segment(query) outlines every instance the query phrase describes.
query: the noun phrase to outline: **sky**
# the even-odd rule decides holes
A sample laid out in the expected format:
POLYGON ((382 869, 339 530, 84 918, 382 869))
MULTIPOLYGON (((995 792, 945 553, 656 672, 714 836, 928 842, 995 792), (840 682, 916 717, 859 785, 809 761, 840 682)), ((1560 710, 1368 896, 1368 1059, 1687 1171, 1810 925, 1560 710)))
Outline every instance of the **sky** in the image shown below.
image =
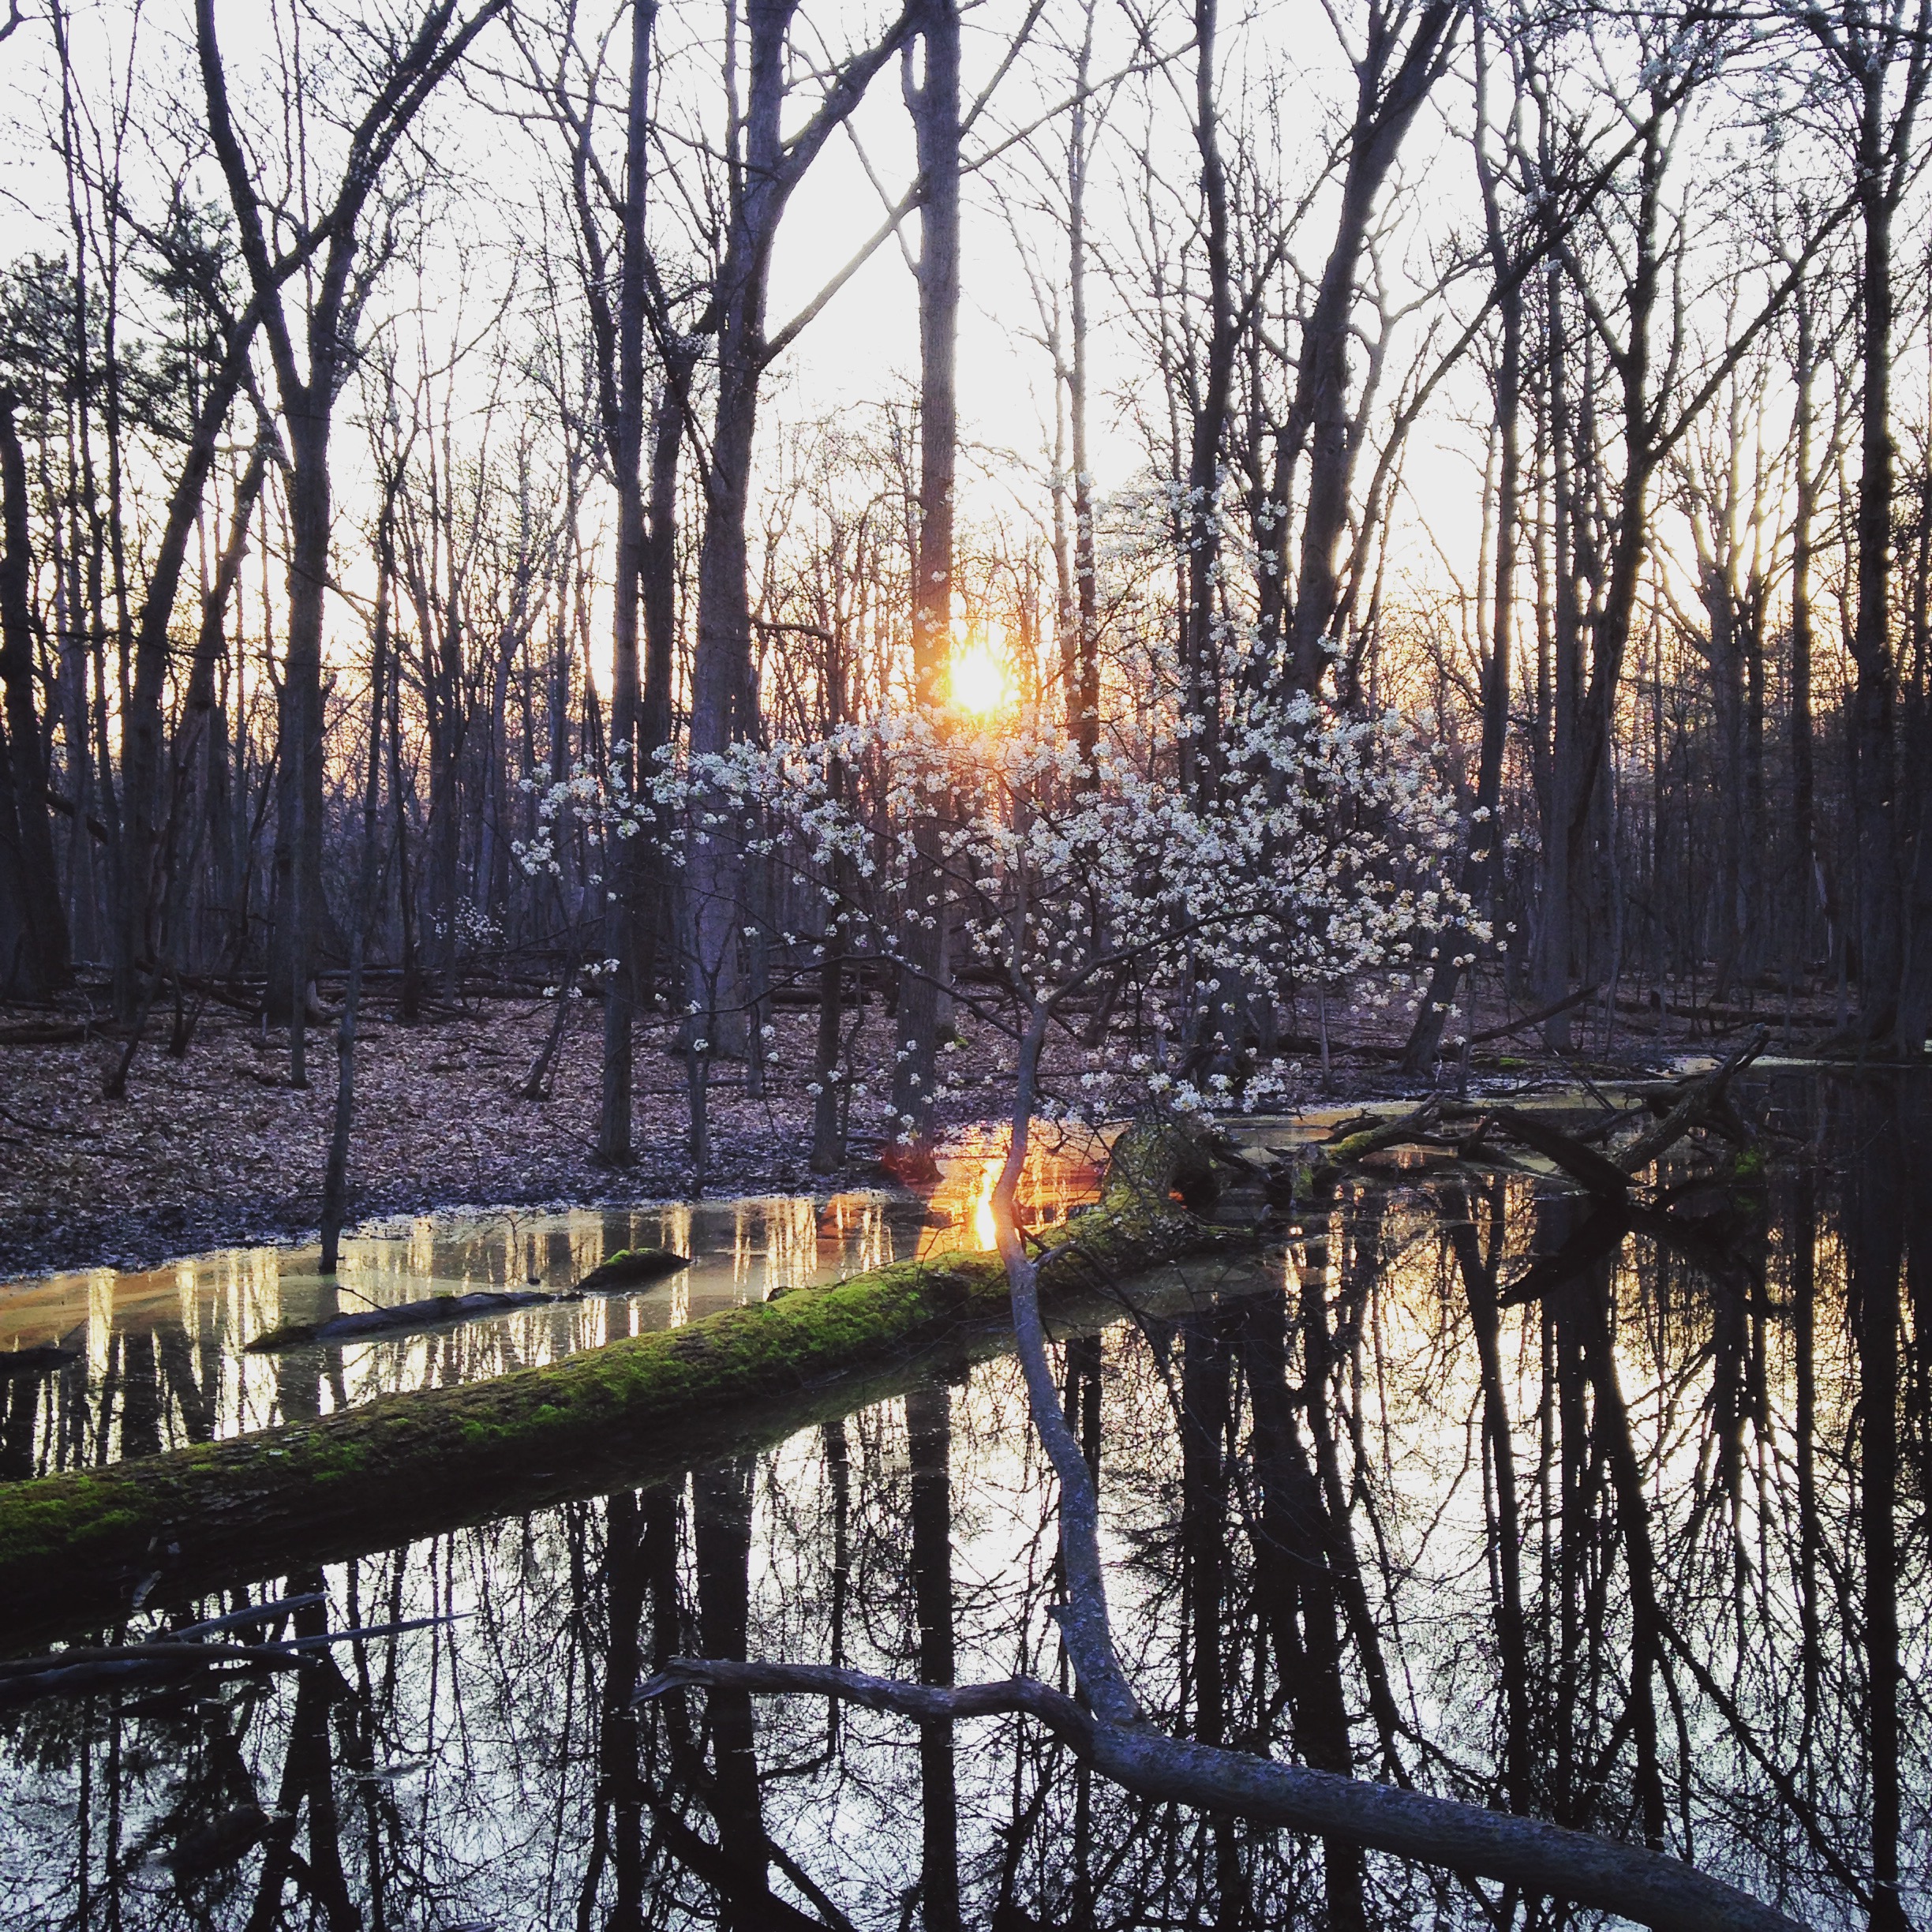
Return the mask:
MULTIPOLYGON (((1022 248, 1050 275, 1061 270, 1065 247, 1050 212, 1061 195, 1060 127, 1055 122, 972 175, 966 184, 959 364, 964 515, 1047 516, 1054 388, 1022 248), (1003 474, 998 451, 1019 459, 1003 474)), ((444 217, 424 242, 424 274, 409 287, 395 277, 384 302, 423 301, 422 337, 432 346, 474 335, 508 284, 513 232, 533 233, 546 201, 556 222, 562 182, 555 151, 496 111, 515 97, 515 53, 500 32, 483 43, 469 84, 445 88, 425 123, 425 148, 451 177, 444 217)), ((1092 470, 1102 495, 1135 481, 1148 460, 1132 412, 1150 389, 1134 288, 1140 215, 1126 204, 1148 176, 1170 223, 1192 219, 1197 164, 1189 130, 1193 56, 1182 53, 1166 71, 1132 80, 1114 95, 1089 187, 1093 328, 1092 470)), ((1350 81, 1327 9, 1316 0, 1267 0, 1226 18, 1219 62, 1230 163, 1274 176, 1284 193, 1298 193, 1313 174, 1350 81)), ((771 373, 766 426, 848 416, 869 402, 912 395, 918 355, 909 225, 860 268, 771 373)), ((773 262, 770 317, 778 327, 870 236, 912 174, 911 144, 896 68, 887 68, 845 136, 831 141, 793 200, 773 262)), ((1468 366, 1451 377, 1410 439, 1397 554, 1417 580, 1473 577, 1478 548, 1486 390, 1468 366)), ((1460 71, 1445 80, 1413 131, 1386 225, 1396 300, 1413 293, 1432 271, 1427 251, 1473 223, 1474 184, 1465 141, 1470 91, 1460 71)), ((47 137, 55 112, 43 28, 0 43, 0 102, 13 125, 0 193, 0 258, 65 243, 61 174, 47 137)), ((133 174, 166 175, 199 112, 189 0, 144 0, 129 135, 133 174)), ((721 6, 667 5, 661 17, 660 117, 668 138, 717 139, 721 6)), ((1036 123, 1065 97, 1073 62, 1042 43, 1006 78, 967 142, 974 155, 1036 123)), ((125 79, 132 0, 95 0, 74 21, 77 62, 98 123, 125 79)), ((275 75, 268 8, 223 0, 218 13, 234 93, 259 109, 275 75)), ((994 69, 1023 10, 1018 0, 981 0, 966 15, 966 95, 975 97, 994 69)), ((882 0, 808 0, 800 17, 838 51, 877 25, 882 0)), ((1093 71, 1104 80, 1128 58, 1119 7, 1103 6, 1093 71)), ((1330 224, 1319 197, 1297 239, 1304 272, 1318 271, 1330 224)), ((1171 6, 1155 13, 1152 42, 1169 51, 1186 47, 1186 20, 1171 6)), ((338 444, 345 510, 357 503, 359 456, 346 434, 338 444)), ((1072 0, 1049 10, 1049 29, 1063 37, 1077 29, 1072 0)), ((1417 320, 1391 359, 1391 382, 1422 341, 1417 320)), ((197 184, 211 198, 220 185, 204 163, 197 184)), ((675 255, 675 238, 661 215, 658 243, 675 255)), ((305 52, 328 51, 312 22, 305 52)), ((468 376, 481 402, 481 358, 468 376)))

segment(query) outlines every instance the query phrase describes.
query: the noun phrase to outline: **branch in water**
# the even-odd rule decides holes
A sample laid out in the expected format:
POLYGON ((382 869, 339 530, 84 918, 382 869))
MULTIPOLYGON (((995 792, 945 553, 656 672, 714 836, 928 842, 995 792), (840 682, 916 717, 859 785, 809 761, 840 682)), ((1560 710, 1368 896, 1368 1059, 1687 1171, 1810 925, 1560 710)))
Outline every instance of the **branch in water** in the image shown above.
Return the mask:
POLYGON ((1071 1698, 1030 1678, 949 1688, 906 1683, 832 1666, 674 1659, 637 1693, 640 1702, 678 1687, 829 1697, 924 1721, 1020 1713, 1033 1715, 1107 1778, 1140 1796, 1348 1840, 1372 1848, 1616 1913, 1664 1932, 1805 1932, 1800 1923, 1673 1857, 1526 1817, 1166 1737, 1144 1724, 1098 1722, 1071 1698))

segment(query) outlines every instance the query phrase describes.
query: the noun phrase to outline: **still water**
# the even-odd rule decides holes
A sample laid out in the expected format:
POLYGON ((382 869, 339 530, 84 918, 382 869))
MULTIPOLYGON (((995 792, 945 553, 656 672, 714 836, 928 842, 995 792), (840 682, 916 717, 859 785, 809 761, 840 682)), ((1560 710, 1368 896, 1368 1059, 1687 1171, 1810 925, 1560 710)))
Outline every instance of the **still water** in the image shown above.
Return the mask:
MULTIPOLYGON (((1467 1184, 1428 1171, 1350 1190, 1260 1269, 1172 1271, 1136 1317, 1061 1343, 1065 1397, 1099 1471, 1121 1645, 1144 1703, 1174 1730, 1666 1845, 1820 1926, 1926 1924, 1932 1909, 1932 1765, 1927 1765, 1928 1503, 1932 1489, 1932 1081, 1780 1079, 1758 1095, 1788 1139, 1762 1173, 1686 1186, 1671 1208, 1530 1302, 1510 1286, 1590 1219, 1588 1204, 1529 1176, 1467 1184)), ((1125 1798, 1017 1717, 974 1720, 949 1735, 814 1701, 669 1697, 633 1713, 631 1688, 670 1654, 833 1661, 893 1676, 1058 1677, 1053 1508, 1013 1364, 1001 1358, 666 1485, 590 1496, 136 1619, 138 1636, 271 1597, 326 1593, 290 1619, 304 1630, 444 1620, 330 1649, 333 1665, 194 1696, 43 1700, 0 1726, 0 1923, 24 1926, 440 1929, 683 1926, 1391 1926, 1582 1923, 1560 1908, 1371 1855, 1125 1798)), ((688 1274, 636 1295, 556 1304, 449 1331, 264 1358, 242 1345, 280 1320, 314 1319, 326 1290, 296 1252, 223 1254, 146 1275, 55 1278, 0 1293, 0 1348, 62 1345, 73 1361, 9 1383, 9 1472, 88 1463, 530 1362, 946 1242, 976 1245, 994 1147, 966 1150, 929 1206, 878 1197, 413 1224, 358 1241, 340 1305, 536 1280, 562 1289, 617 1246, 661 1242, 696 1257, 688 1274)), ((1093 1184, 1073 1153, 1036 1166, 1030 1212, 1057 1219, 1093 1184)))

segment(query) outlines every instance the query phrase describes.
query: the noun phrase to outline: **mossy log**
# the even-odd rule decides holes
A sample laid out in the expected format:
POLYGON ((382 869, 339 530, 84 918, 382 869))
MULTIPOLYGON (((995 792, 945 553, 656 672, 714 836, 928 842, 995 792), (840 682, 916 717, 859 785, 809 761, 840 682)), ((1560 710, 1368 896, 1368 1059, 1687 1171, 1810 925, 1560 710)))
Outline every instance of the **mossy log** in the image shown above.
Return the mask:
POLYGON ((661 1248, 643 1247, 619 1251, 591 1271, 577 1283, 575 1293, 585 1294, 616 1291, 659 1280, 689 1267, 690 1258, 661 1248))
MULTIPOLYGON (((784 1296, 486 1381, 386 1397, 330 1417, 92 1470, 0 1485, 0 1651, 111 1624, 137 1605, 153 1607, 612 1488, 663 1480, 720 1456, 762 1447, 1010 1345, 1006 1281, 997 1256, 979 1252, 894 1264, 834 1285, 784 1296)), ((1063 1329, 1097 1325, 1118 1310, 1112 1286, 1166 1260, 1249 1246, 1252 1237, 1207 1222, 1175 1198, 1200 1196, 1210 1163, 1197 1142, 1163 1126, 1122 1136, 1098 1208, 1043 1234, 1043 1303, 1063 1329)))

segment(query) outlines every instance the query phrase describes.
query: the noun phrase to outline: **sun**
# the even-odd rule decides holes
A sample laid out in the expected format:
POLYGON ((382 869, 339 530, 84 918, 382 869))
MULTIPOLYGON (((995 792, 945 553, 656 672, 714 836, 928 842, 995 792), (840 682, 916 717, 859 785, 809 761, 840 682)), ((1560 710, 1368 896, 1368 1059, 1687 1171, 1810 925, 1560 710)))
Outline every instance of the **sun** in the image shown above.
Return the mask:
POLYGON ((954 643, 949 666, 949 697, 953 707, 975 716, 987 717, 1005 709, 1013 695, 1002 639, 996 632, 986 637, 975 636, 954 643))

